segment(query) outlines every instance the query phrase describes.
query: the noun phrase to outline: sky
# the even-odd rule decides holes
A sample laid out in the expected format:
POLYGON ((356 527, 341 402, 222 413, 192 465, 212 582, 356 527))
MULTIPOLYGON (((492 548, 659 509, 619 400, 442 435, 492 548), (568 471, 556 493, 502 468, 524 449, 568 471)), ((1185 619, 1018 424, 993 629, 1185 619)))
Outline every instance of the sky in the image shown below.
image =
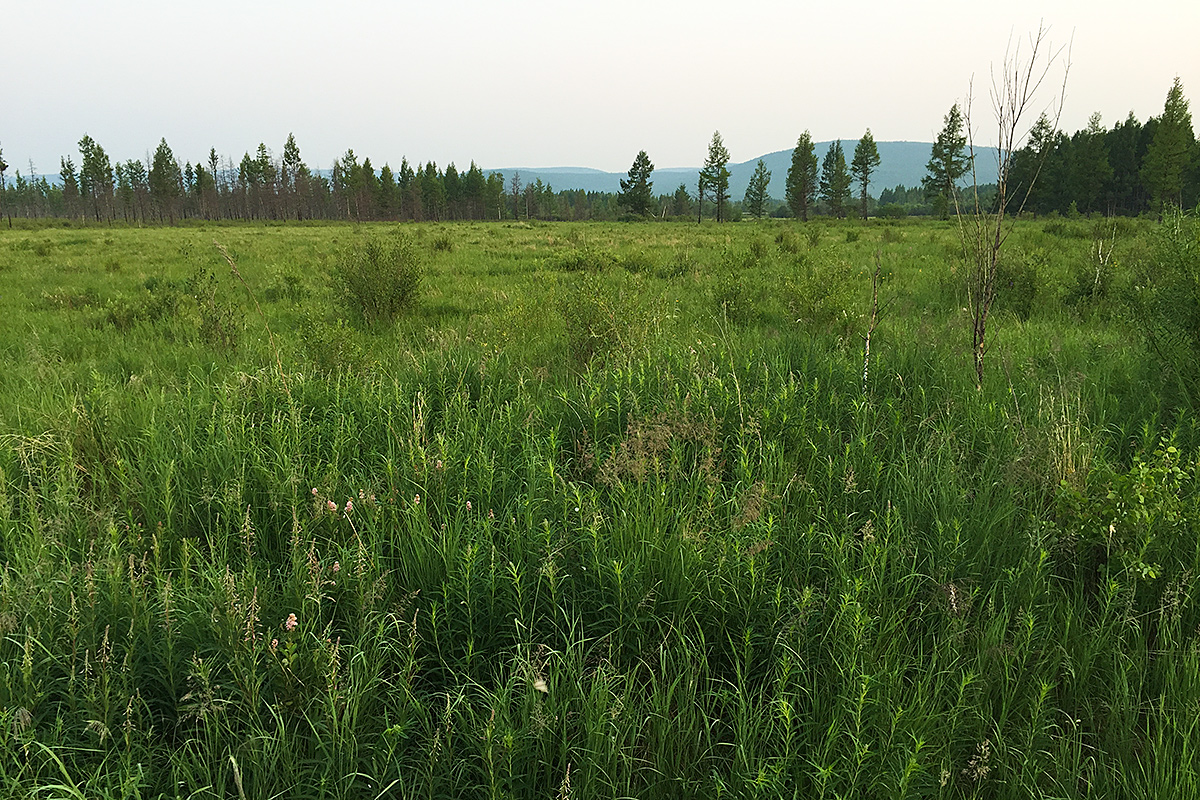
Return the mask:
POLYGON ((236 161, 263 142, 278 157, 290 132, 310 167, 326 168, 349 148, 377 166, 409 162, 504 167, 583 166, 624 173, 643 148, 658 168, 699 166, 715 129, 720 131, 734 163, 792 147, 805 129, 817 141, 858 138, 868 127, 877 141, 933 141, 949 108, 973 91, 972 126, 977 144, 995 144, 995 123, 987 91, 1009 52, 1027 59, 1030 34, 1049 29, 1040 55, 1057 54, 1027 121, 1057 102, 1069 64, 1059 128, 1069 133, 1084 128, 1095 111, 1108 128, 1132 112, 1142 121, 1159 113, 1176 76, 1200 120, 1200 4, 1194 0, 1159 0, 1144 7, 1111 0, 1014 0, 995 4, 942 0, 899 2, 804 3, 793 0, 603 0, 437 0, 386 2, 379 0, 210 0, 198 4, 151 0, 13 0, 5 4, 0 60, 0 148, 12 171, 57 174, 61 155, 80 161, 77 143, 86 132, 115 160, 146 159, 164 137, 180 163, 205 161, 211 147, 236 161))

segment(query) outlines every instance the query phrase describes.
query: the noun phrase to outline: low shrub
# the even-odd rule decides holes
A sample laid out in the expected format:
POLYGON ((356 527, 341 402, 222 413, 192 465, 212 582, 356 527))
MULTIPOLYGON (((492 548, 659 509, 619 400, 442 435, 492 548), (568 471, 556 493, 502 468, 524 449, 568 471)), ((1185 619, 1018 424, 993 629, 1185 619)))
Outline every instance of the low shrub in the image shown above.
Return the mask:
POLYGON ((333 274, 341 305, 351 314, 369 325, 390 322, 399 316, 411 311, 418 303, 423 270, 419 249, 408 236, 385 239, 373 238, 351 245, 339 254, 333 266, 333 274))

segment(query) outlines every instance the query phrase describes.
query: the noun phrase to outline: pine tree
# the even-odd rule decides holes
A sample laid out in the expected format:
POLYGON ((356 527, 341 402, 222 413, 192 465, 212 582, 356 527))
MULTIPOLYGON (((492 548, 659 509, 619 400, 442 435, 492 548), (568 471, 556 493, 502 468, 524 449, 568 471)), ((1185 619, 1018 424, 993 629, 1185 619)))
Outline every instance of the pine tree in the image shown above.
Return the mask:
POLYGON ((1188 168, 1195 142, 1188 102, 1184 97, 1180 79, 1176 77, 1167 97, 1163 112, 1141 168, 1141 177, 1150 194, 1152 206, 1161 216, 1166 203, 1181 205, 1184 176, 1188 168))
POLYGON ((813 202, 817 187, 818 162, 810 132, 806 130, 798 139, 796 147, 792 153, 792 158, 786 179, 786 199, 795 217, 807 222, 809 210, 813 202))
POLYGON ((628 173, 628 180, 620 180, 621 191, 617 195, 618 204, 628 209, 630 213, 640 216, 645 216, 650 213, 653 201, 652 188, 653 184, 650 180, 654 167, 645 150, 641 150, 637 155, 628 173))
POLYGON ((749 214, 756 218, 761 218, 764 214, 766 202, 768 198, 767 188, 771 177, 771 172, 767 170, 763 160, 759 158, 756 169, 751 178, 744 197, 744 203, 749 214))
POLYGON ((822 198, 828 206, 831 214, 839 218, 845 217, 845 207, 850 195, 851 176, 848 169, 840 140, 835 140, 826 153, 821 165, 820 191, 822 198))
POLYGON ((930 160, 927 164, 927 174, 922 181, 922 186, 934 209, 942 219, 948 219, 950 207, 954 204, 957 182, 969 168, 969 158, 963 154, 966 143, 961 112, 956 102, 944 119, 944 125, 933 146, 930 160))
POLYGON ((700 174, 702 190, 710 192, 716 205, 716 220, 720 222, 726 219, 725 210, 728 198, 730 171, 726 168, 730 158, 728 150, 724 146, 720 133, 716 130, 710 143, 708 157, 700 174))
POLYGON ((860 185, 860 205, 861 215, 864 221, 867 217, 868 201, 868 187, 871 173, 880 165, 881 161, 876 145, 869 127, 857 144, 853 156, 851 168, 860 185))

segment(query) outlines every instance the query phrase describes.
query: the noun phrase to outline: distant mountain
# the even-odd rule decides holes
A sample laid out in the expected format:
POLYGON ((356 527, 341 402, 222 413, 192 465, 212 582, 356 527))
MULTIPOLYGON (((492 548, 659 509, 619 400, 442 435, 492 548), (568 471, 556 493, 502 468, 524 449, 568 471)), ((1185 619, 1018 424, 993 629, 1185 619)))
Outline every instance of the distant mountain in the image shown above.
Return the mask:
MULTIPOLYGON (((876 198, 884 188, 894 188, 898 185, 913 187, 920 184, 932 151, 932 143, 899 141, 895 142, 876 142, 881 162, 872 177, 868 192, 876 198)), ((522 184, 536 182, 539 178, 557 190, 573 189, 586 191, 619 192, 621 180, 627 177, 627 172, 615 173, 581 167, 562 167, 542 168, 510 167, 485 171, 503 173, 507 184, 514 172, 519 172, 522 184)), ((759 159, 763 160, 772 176, 768 189, 771 198, 782 199, 792 151, 788 149, 774 152, 743 162, 730 165, 730 199, 741 200, 759 159)), ((694 197, 699 171, 699 167, 655 169, 652 176, 655 194, 670 194, 682 183, 694 197)), ((991 182, 995 180, 996 148, 976 148, 980 182, 991 182)), ((848 164, 852 159, 857 140, 841 140, 848 164)), ((823 159, 833 140, 814 144, 818 160, 823 159)), ((852 191, 857 195, 857 184, 852 191)))

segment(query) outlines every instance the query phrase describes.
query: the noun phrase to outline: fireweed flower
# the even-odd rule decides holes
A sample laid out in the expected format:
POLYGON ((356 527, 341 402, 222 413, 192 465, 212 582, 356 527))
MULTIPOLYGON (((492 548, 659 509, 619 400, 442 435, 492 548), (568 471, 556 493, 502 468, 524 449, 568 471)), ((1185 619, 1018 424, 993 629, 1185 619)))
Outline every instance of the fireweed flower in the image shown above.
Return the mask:
POLYGON ((289 632, 293 631, 298 625, 298 621, 295 613, 289 613, 289 614, 284 624, 285 631, 289 632))

